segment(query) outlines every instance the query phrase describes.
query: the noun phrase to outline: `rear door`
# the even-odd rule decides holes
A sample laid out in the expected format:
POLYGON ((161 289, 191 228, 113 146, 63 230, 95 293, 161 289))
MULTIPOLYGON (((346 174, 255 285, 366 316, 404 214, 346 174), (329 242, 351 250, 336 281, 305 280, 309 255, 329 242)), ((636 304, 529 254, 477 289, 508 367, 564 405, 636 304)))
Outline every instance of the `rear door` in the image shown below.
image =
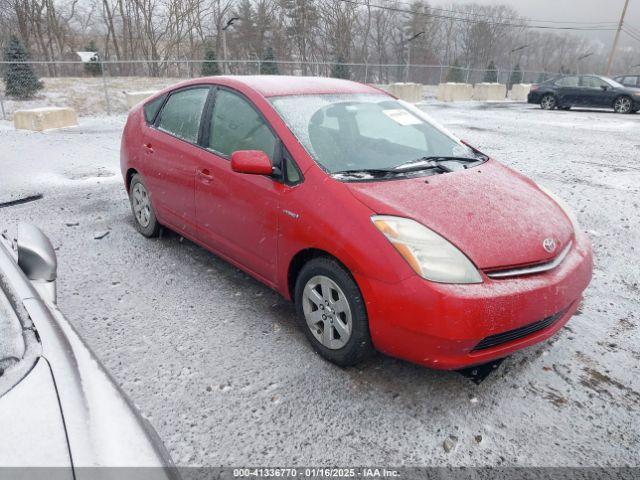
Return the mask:
POLYGON ((576 76, 567 76, 558 80, 555 84, 558 89, 557 91, 558 99, 561 105, 579 105, 580 97, 579 78, 576 76))
POLYGON ((148 129, 143 145, 145 160, 144 179, 150 192, 156 212, 162 222, 187 234, 195 234, 194 179, 198 157, 204 153, 197 144, 200 133, 201 118, 211 88, 208 84, 183 88, 172 92, 157 116, 154 125, 148 129))
POLYGON ((200 158, 196 168, 195 205, 199 238, 208 245, 247 269, 267 283, 275 284, 278 228, 278 213, 281 193, 287 187, 274 176, 242 174, 231 171, 230 156, 236 150, 262 150, 274 163, 279 155, 280 143, 267 122, 252 103, 240 93, 220 87, 215 92, 214 100, 204 121, 204 135, 202 145, 209 151, 200 158))

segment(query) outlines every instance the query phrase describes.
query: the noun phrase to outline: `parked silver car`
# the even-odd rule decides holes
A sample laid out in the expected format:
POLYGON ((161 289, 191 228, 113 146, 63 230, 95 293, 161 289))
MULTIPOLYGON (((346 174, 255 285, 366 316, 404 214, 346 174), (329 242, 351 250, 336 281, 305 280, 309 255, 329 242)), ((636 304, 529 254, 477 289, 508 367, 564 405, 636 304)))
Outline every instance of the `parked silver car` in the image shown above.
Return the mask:
MULTIPOLYGON (((155 478, 178 478, 169 456, 156 433, 147 421, 142 418, 56 306, 56 255, 48 238, 34 225, 20 223, 16 240, 10 240, 4 235, 0 236, 0 430, 2 438, 0 445, 0 467, 66 467, 57 470, 56 478, 95 477, 95 470, 78 468, 102 466, 135 467, 157 467, 146 471, 155 478)), ((115 476, 121 479, 123 471, 114 469, 115 476)), ((101 471, 103 479, 109 471, 101 471)))

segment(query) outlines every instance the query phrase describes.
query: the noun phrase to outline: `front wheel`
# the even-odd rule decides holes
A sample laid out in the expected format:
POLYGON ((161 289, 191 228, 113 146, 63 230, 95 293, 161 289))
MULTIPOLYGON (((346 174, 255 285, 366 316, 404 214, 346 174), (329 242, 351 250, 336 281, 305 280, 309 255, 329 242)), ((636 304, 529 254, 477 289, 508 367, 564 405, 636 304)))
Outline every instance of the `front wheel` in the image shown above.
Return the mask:
POLYGON ((632 109, 632 101, 630 97, 626 96, 619 96, 614 102, 613 108, 616 113, 620 113, 624 114, 631 113, 632 109))
POLYGON ((305 264, 298 276, 295 287, 295 302, 299 324, 315 350, 328 360, 342 367, 355 365, 371 354, 373 350, 364 300, 358 287, 347 270, 336 260, 325 257, 317 257, 305 264))
POLYGON ((132 212, 134 217, 137 230, 146 237, 154 237, 159 234, 160 226, 156 218, 151 199, 145 184, 139 174, 135 174, 131 179, 129 191, 129 196, 132 212))
POLYGON ((553 110, 556 106, 557 102, 555 96, 551 94, 547 94, 542 97, 542 98, 540 102, 540 105, 542 109, 549 110, 553 110))

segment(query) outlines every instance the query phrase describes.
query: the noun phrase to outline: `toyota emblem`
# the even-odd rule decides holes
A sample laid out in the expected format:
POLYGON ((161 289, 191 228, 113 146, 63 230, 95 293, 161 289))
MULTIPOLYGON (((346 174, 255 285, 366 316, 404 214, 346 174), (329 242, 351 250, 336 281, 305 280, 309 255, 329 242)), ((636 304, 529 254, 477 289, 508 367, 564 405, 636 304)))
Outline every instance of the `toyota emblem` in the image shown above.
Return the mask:
POLYGON ((556 248, 556 243, 554 239, 552 238, 545 238, 542 244, 545 251, 549 253, 552 253, 556 248))

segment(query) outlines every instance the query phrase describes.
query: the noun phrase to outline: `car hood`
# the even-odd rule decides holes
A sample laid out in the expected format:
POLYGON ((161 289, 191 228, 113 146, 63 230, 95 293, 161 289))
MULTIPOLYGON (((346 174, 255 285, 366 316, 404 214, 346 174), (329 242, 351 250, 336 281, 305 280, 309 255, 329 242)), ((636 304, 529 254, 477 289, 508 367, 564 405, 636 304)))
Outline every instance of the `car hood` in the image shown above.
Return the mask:
POLYGON ((345 184, 354 196, 376 213, 412 218, 445 237, 467 255, 479 269, 489 270, 545 262, 555 257, 573 237, 573 230, 571 222, 562 209, 530 180, 492 159, 482 165, 466 170, 426 177, 376 182, 351 182, 345 184), (556 248, 550 253, 543 248, 543 241, 548 238, 555 239, 556 248))

